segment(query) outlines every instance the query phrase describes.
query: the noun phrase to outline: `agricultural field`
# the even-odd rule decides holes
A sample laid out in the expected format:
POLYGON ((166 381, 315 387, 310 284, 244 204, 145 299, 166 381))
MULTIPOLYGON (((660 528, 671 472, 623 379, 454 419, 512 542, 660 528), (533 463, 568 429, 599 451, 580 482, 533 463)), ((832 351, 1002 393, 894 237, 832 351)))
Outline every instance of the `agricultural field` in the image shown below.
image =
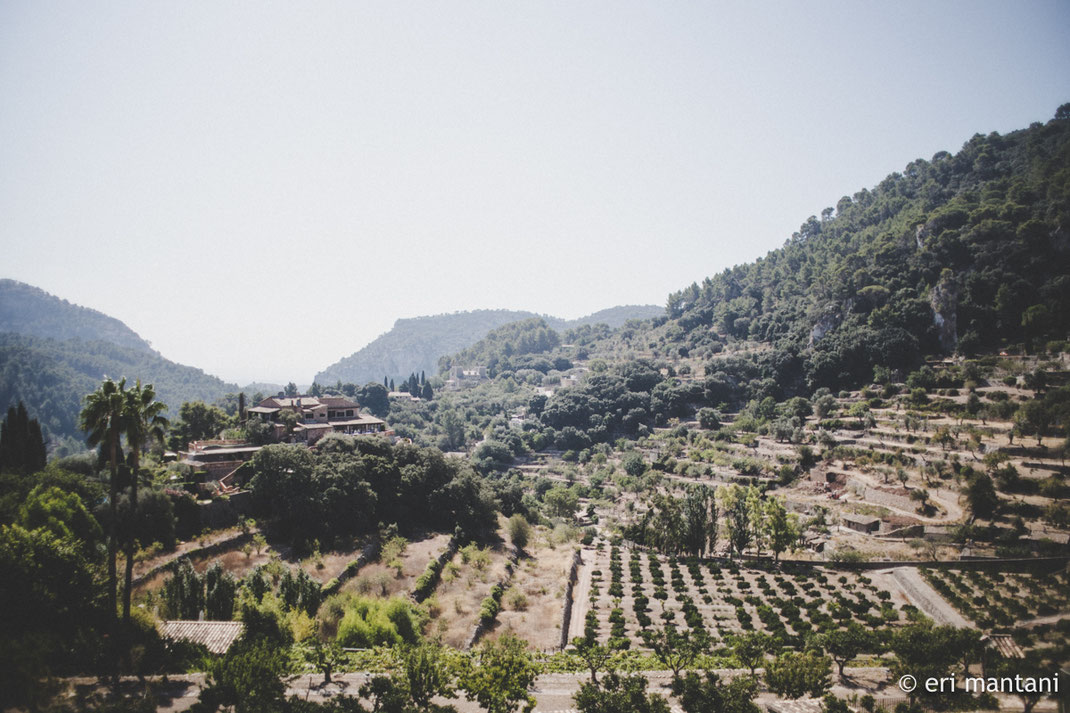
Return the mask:
POLYGON ((1070 617, 1070 575, 1066 570, 1047 574, 1010 574, 930 569, 922 569, 925 580, 961 613, 981 628, 1005 630, 1046 619, 1054 621, 1063 616, 1070 617))
POLYGON ((858 620, 874 630, 905 622, 913 608, 902 595, 894 596, 884 587, 884 576, 814 570, 801 566, 776 570, 668 557, 605 545, 597 550, 586 625, 603 641, 614 639, 626 640, 629 647, 642 647, 641 630, 670 622, 680 629, 702 629, 717 643, 725 643, 733 636, 752 631, 762 631, 786 646, 801 647, 808 636, 858 620))

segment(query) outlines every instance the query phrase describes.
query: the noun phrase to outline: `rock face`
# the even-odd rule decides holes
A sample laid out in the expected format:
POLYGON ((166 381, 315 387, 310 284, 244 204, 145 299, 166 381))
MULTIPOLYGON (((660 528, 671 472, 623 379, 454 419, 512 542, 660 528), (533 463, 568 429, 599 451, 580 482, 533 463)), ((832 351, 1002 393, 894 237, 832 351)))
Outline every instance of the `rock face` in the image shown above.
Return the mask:
POLYGON ((941 349, 946 353, 953 353, 957 347, 957 311, 958 287, 952 275, 945 274, 930 292, 930 305, 933 312, 933 320, 938 332, 941 349))
POLYGON ((812 347, 829 332, 838 327, 842 320, 839 312, 833 308, 828 308, 816 321, 810 332, 808 347, 812 347))
POLYGON ((919 224, 916 229, 915 236, 916 247, 920 250, 924 247, 925 240, 930 236, 930 226, 927 224, 919 224))

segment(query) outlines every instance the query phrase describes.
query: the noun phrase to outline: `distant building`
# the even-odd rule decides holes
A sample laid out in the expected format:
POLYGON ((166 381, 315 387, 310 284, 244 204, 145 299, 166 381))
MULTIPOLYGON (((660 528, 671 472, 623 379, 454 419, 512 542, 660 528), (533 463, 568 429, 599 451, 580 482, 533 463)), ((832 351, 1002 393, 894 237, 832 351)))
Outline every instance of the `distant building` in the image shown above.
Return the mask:
POLYGON ((209 486, 213 482, 218 482, 218 492, 227 493, 235 491, 240 483, 235 482, 235 475, 240 467, 252 458, 262 447, 250 445, 242 441, 232 440, 203 440, 190 442, 185 450, 178 452, 179 462, 189 467, 194 474, 203 473, 202 490, 209 491, 215 490, 216 486, 209 486))
POLYGON ((872 533, 879 530, 881 521, 876 517, 846 513, 841 516, 842 524, 846 527, 853 530, 864 533, 872 533))
POLYGON ((326 396, 316 397, 304 395, 293 397, 273 397, 265 399, 247 411, 248 418, 257 418, 275 426, 275 437, 279 439, 288 438, 311 445, 330 432, 357 435, 388 434, 384 420, 360 412, 360 405, 346 398, 326 396), (293 412, 297 417, 297 421, 290 434, 285 433, 286 423, 281 416, 286 412, 293 412))
POLYGON ((480 366, 470 369, 466 369, 460 366, 454 366, 449 370, 445 385, 446 390, 456 390, 473 387, 488 379, 487 370, 485 366, 480 366))

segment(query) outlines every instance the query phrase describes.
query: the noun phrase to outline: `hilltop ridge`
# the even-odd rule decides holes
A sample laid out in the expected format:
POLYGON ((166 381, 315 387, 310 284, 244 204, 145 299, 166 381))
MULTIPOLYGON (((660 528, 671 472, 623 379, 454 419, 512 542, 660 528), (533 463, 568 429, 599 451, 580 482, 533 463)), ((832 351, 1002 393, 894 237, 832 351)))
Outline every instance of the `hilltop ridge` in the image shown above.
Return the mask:
POLYGON ((398 319, 391 330, 356 352, 327 367, 315 376, 316 383, 329 385, 338 381, 361 384, 371 381, 381 381, 383 377, 402 378, 413 372, 437 373, 439 359, 470 347, 493 330, 507 324, 533 318, 543 318, 551 328, 561 330, 585 324, 604 323, 614 329, 633 319, 648 319, 664 314, 664 308, 651 305, 615 306, 572 321, 525 311, 499 310, 480 310, 398 319))

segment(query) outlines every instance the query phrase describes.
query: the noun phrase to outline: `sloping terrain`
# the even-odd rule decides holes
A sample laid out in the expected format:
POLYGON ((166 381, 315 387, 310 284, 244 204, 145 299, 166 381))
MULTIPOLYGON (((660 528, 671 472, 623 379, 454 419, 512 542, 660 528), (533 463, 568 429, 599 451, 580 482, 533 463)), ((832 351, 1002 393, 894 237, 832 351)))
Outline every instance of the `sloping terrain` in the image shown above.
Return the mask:
MULTIPOLYGON (((502 310, 476 310, 462 312, 397 320, 392 329, 355 353, 338 361, 317 374, 314 381, 322 385, 332 385, 339 381, 361 385, 371 381, 380 382, 384 376, 401 380, 411 373, 437 373, 440 358, 460 351, 476 343, 492 330, 513 322, 539 317, 533 312, 502 310)), ((663 314, 663 308, 647 305, 611 307, 575 320, 565 320, 547 316, 541 317, 554 329, 565 329, 582 325, 603 323, 614 329, 633 319, 647 319, 663 314)))

